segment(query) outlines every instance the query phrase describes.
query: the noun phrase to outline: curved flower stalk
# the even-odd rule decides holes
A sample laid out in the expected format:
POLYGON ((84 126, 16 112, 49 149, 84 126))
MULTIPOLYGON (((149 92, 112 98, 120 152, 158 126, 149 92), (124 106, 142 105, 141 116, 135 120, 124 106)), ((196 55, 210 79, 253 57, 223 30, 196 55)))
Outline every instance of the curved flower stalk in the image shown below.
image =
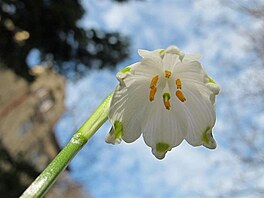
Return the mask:
POLYGON ((215 104, 215 96, 220 92, 220 87, 209 77, 199 61, 200 55, 189 55, 184 53, 174 46, 171 46, 166 49, 161 49, 153 51, 139 50, 139 54, 142 58, 142 60, 120 71, 117 75, 119 82, 113 96, 110 107, 109 118, 113 126, 106 138, 106 142, 114 144, 120 143, 122 139, 128 143, 135 141, 142 134, 146 144, 152 148, 152 153, 159 159, 163 159, 168 151, 177 146, 185 139, 190 144, 194 146, 198 146, 202 145, 210 149, 216 148, 216 143, 212 134, 212 129, 215 124, 216 119, 215 104))

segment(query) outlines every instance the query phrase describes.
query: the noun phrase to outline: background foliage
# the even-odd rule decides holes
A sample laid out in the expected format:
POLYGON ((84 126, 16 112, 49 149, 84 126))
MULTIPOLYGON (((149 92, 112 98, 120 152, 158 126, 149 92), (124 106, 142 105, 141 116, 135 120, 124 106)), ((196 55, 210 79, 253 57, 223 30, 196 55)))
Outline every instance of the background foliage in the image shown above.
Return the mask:
POLYGON ((16 73, 29 81, 34 79, 29 72, 29 66, 27 63, 27 58, 32 49, 38 50, 40 62, 45 62, 59 71, 67 76, 75 72, 75 74, 79 74, 83 72, 85 67, 93 67, 98 68, 109 67, 113 67, 119 62, 125 59, 129 54, 128 48, 129 44, 128 38, 121 35, 117 32, 106 32, 95 29, 83 29, 78 23, 84 14, 84 10, 79 0, 39 0, 35 1, 27 0, 2 0, 0 3, 0 61, 9 68, 13 69, 16 73))

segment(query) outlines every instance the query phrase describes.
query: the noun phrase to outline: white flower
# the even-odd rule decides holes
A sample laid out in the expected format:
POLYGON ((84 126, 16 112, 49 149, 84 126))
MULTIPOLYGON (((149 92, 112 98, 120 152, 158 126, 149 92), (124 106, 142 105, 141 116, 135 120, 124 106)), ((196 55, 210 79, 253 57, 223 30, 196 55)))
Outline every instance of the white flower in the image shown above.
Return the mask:
POLYGON ((164 50, 163 49, 153 51, 139 50, 139 54, 142 58, 141 62, 138 62, 122 70, 117 74, 117 78, 120 82, 115 91, 110 106, 109 118, 113 126, 106 138, 106 142, 114 144, 121 142, 121 139, 129 143, 135 141, 142 133, 145 143, 152 148, 152 153, 159 159, 163 159, 166 153, 181 143, 184 139, 190 144, 194 146, 198 146, 202 145, 208 148, 212 149, 216 148, 216 144, 212 134, 212 129, 216 121, 215 104, 215 97, 219 92, 220 88, 206 73, 199 61, 200 55, 188 55, 183 53, 176 46, 171 46, 164 50))

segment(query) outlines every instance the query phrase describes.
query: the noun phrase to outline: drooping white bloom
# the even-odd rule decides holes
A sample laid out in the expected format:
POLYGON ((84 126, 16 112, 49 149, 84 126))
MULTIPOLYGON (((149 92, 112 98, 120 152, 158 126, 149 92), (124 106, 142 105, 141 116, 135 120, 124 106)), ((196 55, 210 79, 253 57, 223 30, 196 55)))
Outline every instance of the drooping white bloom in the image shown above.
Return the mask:
POLYGON ((121 139, 129 143, 135 141, 142 133, 145 143, 152 148, 152 153, 159 159, 163 159, 166 153, 181 143, 184 139, 190 144, 194 146, 198 146, 202 145, 208 148, 212 149, 216 148, 216 144, 212 134, 212 129, 216 121, 215 104, 215 97, 219 92, 220 88, 207 74, 199 62, 200 55, 188 55, 183 53, 176 46, 171 46, 164 50, 162 49, 153 51, 139 50, 139 54, 142 58, 142 60, 120 71, 117 75, 119 82, 112 99, 110 107, 109 118, 113 126, 106 138, 106 142, 114 144, 121 142, 121 139))

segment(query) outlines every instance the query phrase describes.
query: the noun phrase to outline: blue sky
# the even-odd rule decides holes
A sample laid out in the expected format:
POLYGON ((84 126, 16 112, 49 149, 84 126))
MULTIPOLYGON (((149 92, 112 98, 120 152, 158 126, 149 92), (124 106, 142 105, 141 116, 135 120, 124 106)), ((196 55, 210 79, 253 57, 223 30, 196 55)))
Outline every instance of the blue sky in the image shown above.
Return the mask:
MULTIPOLYGON (((140 2, 133 2, 122 4, 117 4, 106 1, 91 0, 82 2, 88 13, 79 24, 87 28, 94 27, 109 31, 118 31, 131 38, 131 57, 119 65, 115 72, 106 69, 101 71, 91 70, 87 76, 78 82, 67 82, 67 88, 66 103, 67 111, 56 126, 56 133, 62 145, 65 145, 73 133, 109 93, 113 91, 117 82, 115 74, 119 69, 139 60, 136 50, 141 48, 151 50, 158 48, 165 48, 170 45, 176 45, 187 53, 202 53, 202 63, 208 72, 222 87, 221 93, 217 100, 217 121, 214 132, 218 145, 217 150, 211 151, 201 147, 193 148, 184 142, 178 147, 169 152, 163 161, 158 161, 152 156, 150 148, 145 145, 142 138, 131 144, 122 143, 117 146, 108 145, 104 141, 105 136, 111 127, 108 121, 74 159, 71 164, 73 178, 82 183, 90 194, 95 198, 108 197, 174 197, 178 196, 191 197, 214 196, 220 192, 226 192, 235 185, 233 179, 241 174, 242 168, 237 160, 229 151, 227 138, 232 134, 235 127, 228 119, 230 115, 227 97, 237 97, 240 91, 236 89, 236 82, 251 71, 247 66, 254 60, 254 56, 246 51, 248 41, 245 35, 246 31, 252 31, 258 26, 258 22, 253 23, 252 19, 222 5, 218 1, 204 0, 168 0, 160 1, 156 0, 140 2), (224 22, 229 21, 229 26, 224 22)), ((255 110, 249 108, 241 112, 241 117, 245 118, 255 110)))

